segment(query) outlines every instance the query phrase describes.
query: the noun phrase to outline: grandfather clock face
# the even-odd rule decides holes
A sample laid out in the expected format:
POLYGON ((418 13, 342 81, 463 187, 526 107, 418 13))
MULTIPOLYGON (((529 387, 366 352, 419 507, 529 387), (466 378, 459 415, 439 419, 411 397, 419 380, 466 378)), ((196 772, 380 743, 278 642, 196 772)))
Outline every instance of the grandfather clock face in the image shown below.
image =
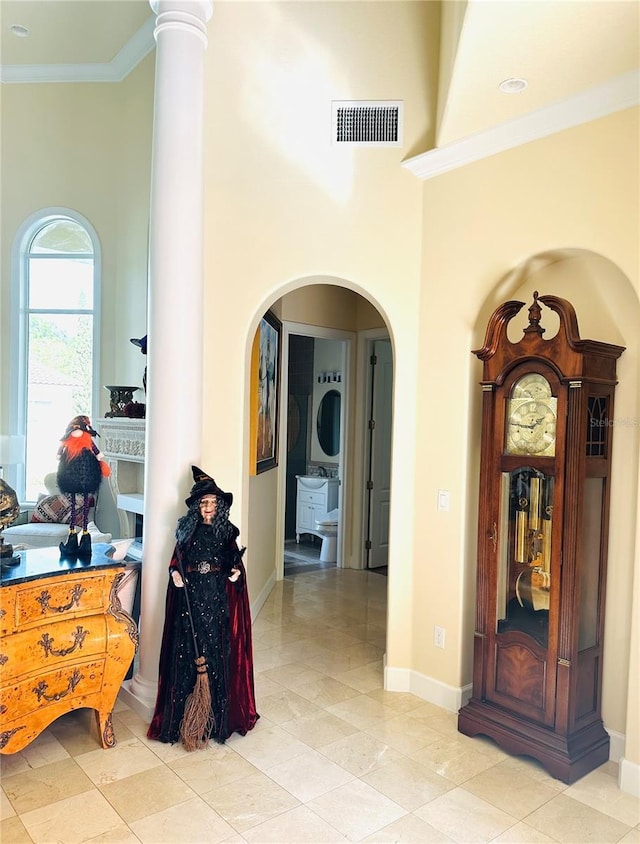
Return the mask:
POLYGON ((557 413, 557 398, 552 396, 550 383, 540 374, 535 372, 523 375, 513 385, 507 404, 505 442, 505 453, 517 455, 555 456, 557 413))

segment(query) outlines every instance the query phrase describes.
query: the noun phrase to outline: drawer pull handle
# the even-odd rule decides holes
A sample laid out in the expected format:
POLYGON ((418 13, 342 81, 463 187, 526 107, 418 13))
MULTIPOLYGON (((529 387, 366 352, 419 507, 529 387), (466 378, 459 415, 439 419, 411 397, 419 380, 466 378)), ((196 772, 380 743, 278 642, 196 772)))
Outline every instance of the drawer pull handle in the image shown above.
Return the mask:
POLYGON ((39 702, 44 698, 47 702, 56 702, 74 691, 76 687, 84 677, 77 668, 69 679, 67 689, 63 691, 50 695, 45 694, 49 684, 41 680, 33 690, 37 697, 39 702))
POLYGON ((60 657, 66 656, 74 652, 78 648, 82 648, 84 640, 89 633, 87 630, 83 630, 82 626, 78 626, 72 635, 74 642, 70 647, 57 650, 53 648, 53 639, 48 633, 44 633, 42 637, 38 642, 44 649, 45 657, 49 655, 60 657))
POLYGON ((4 748, 13 736, 16 733, 20 730, 25 728, 27 725, 22 725, 20 726, 0 733, 0 751, 4 748))
POLYGON ((72 608, 74 605, 78 605, 83 592, 87 591, 85 587, 78 584, 71 590, 71 599, 69 603, 65 605, 56 607, 50 606, 49 602, 51 598, 51 593, 47 590, 43 590, 40 596, 36 598, 36 601, 41 604, 43 614, 47 611, 60 613, 65 612, 72 608))

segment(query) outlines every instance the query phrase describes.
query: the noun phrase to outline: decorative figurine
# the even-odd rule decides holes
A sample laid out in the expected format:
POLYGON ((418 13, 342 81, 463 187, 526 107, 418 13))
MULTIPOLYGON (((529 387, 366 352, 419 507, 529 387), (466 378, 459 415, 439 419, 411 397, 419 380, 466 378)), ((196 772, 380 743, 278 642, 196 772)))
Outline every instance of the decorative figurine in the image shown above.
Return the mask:
MULTIPOLYGON (((138 339, 136 338, 131 338, 130 341, 131 343, 140 348, 142 354, 145 356, 147 355, 147 334, 143 337, 138 339)), ((147 370, 146 365, 143 376, 143 387, 146 394, 147 376, 147 370)))
POLYGON ((68 495, 71 507, 69 535, 65 543, 60 543, 61 558, 74 559, 78 558, 87 563, 92 555, 91 538, 87 528, 91 497, 97 494, 102 477, 109 477, 111 470, 92 438, 100 435, 92 428, 89 416, 80 415, 73 418, 69 424, 62 439, 58 454, 57 482, 61 492, 68 495), (82 533, 79 543, 76 528, 76 495, 83 496, 82 511, 82 533))
POLYGON ((17 496, 15 492, 4 479, 0 478, 0 558, 2 567, 11 567, 20 564, 20 557, 13 554, 13 547, 10 543, 5 544, 2 534, 2 530, 13 522, 18 516, 20 512, 20 506, 17 496))
POLYGON ((141 388, 134 386, 127 386, 109 385, 104 388, 110 391, 110 411, 105 414, 105 418, 110 418, 123 417, 127 416, 126 408, 133 403, 133 393, 141 388))
POLYGON ((253 728, 258 718, 254 690, 251 621, 245 570, 242 560, 243 552, 237 545, 238 529, 228 519, 233 495, 221 490, 212 478, 197 467, 192 466, 194 484, 187 500, 188 512, 179 519, 176 534, 177 541, 169 567, 165 620, 160 653, 159 681, 155 711, 146 736, 167 743, 182 741, 187 751, 206 747, 210 739, 223 743, 234 731, 244 735, 253 728))

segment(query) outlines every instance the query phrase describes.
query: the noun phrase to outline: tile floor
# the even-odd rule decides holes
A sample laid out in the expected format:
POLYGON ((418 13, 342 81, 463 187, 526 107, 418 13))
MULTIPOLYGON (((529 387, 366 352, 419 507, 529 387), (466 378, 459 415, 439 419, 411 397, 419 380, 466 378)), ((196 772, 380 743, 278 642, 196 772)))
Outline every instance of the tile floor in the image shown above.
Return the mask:
POLYGON ((304 573, 334 567, 335 563, 331 564, 320 562, 321 541, 310 535, 304 535, 298 544, 295 540, 286 540, 284 547, 284 576, 304 573))
POLYGON ((455 715, 410 695, 383 691, 381 661, 385 639, 386 578, 373 573, 331 569, 290 576, 276 587, 254 623, 256 684, 261 719, 252 733, 195 753, 145 739, 147 724, 121 703, 113 715, 118 746, 106 751, 98 747, 92 714, 85 709, 61 718, 19 755, 2 757, 2 844, 74 842, 226 842, 230 844, 368 842, 595 842, 640 843, 640 801, 617 790, 615 765, 608 763, 570 787, 548 776, 536 762, 504 755, 490 740, 469 738, 457 733, 455 715))

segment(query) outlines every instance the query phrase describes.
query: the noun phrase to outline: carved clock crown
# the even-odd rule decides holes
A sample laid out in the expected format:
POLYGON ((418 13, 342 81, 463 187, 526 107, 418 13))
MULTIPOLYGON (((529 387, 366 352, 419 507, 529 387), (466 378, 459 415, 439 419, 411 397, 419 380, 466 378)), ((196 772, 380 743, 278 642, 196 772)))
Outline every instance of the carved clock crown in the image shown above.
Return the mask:
POLYGON ((552 295, 539 296, 538 291, 534 291, 532 304, 529 308, 529 323, 523 330, 523 337, 516 343, 511 342, 507 335, 508 325, 526 303, 512 299, 499 306, 489 319, 483 346, 472 353, 484 362, 483 383, 501 384, 507 371, 523 359, 538 359, 552 365, 560 375, 566 378, 576 378, 592 376, 609 383, 615 383, 615 362, 625 349, 620 346, 580 338, 577 316, 572 304, 565 299, 552 295), (541 326, 542 312, 541 304, 557 314, 559 319, 558 331, 552 338, 544 339, 545 329, 541 326))

